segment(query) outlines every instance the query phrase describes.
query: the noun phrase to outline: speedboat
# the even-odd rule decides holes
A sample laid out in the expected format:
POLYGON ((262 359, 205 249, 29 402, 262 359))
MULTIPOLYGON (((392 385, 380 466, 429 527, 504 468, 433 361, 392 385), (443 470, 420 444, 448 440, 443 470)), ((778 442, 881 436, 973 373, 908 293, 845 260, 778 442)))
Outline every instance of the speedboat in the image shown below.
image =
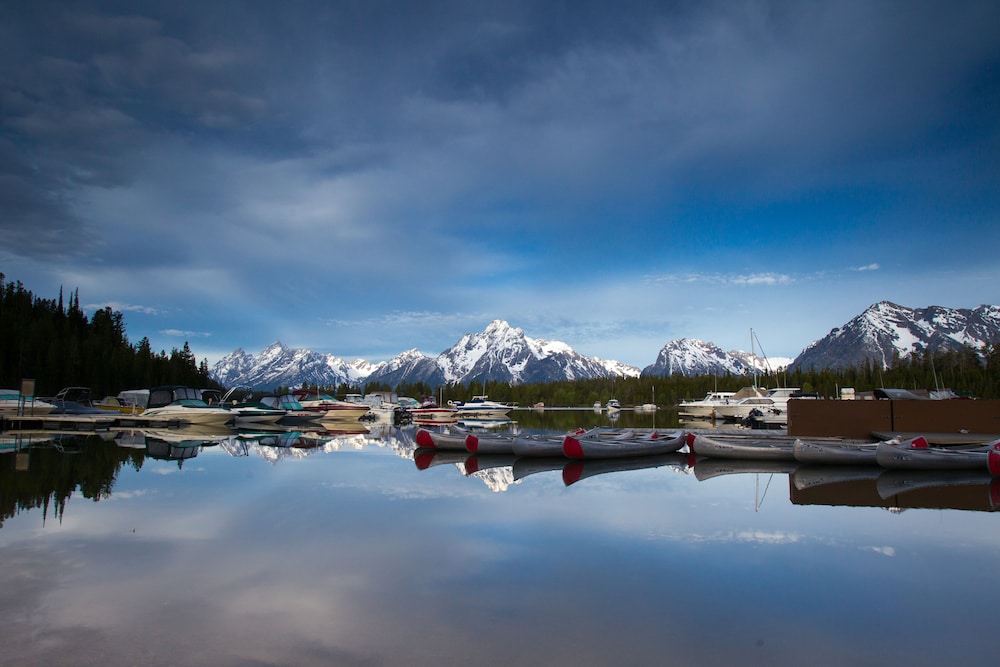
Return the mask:
POLYGON ((182 386, 163 386, 150 389, 147 403, 142 414, 135 418, 144 422, 156 422, 177 423, 208 426, 212 425, 223 426, 234 419, 235 414, 225 408, 210 406, 204 401, 200 390, 182 386))
MULTIPOLYGON (((285 416, 285 410, 265 404, 261 401, 255 400, 251 388, 243 386, 236 386, 225 393, 218 401, 220 405, 230 410, 234 414, 236 426, 245 426, 265 424, 275 424, 285 416)), ((202 394, 204 399, 209 390, 203 390, 202 394)), ((214 394, 218 394, 218 390, 210 390, 214 394)))
POLYGON ((339 400, 327 394, 317 390, 305 389, 300 389, 291 393, 305 410, 315 411, 322 414, 320 420, 333 420, 356 421, 370 410, 368 406, 339 400))
POLYGON ((439 406, 436 400, 431 396, 426 395, 421 397, 419 404, 415 407, 407 408, 412 417, 413 421, 420 423, 433 422, 448 423, 452 423, 458 420, 458 410, 452 406, 447 407, 439 406))
POLYGON ((285 425, 299 425, 320 420, 324 413, 313 410, 306 410, 298 401, 295 397, 290 394, 284 394, 277 396, 262 396, 261 403, 266 406, 275 409, 280 409, 285 413, 278 422, 285 425))
POLYGON ((107 411, 95 406, 91 397, 91 389, 87 387, 72 386, 61 389, 55 396, 45 398, 45 402, 52 403, 55 407, 50 414, 78 415, 100 415, 111 418, 107 411))
POLYGON ((22 396, 18 390, 10 389, 0 389, 0 414, 9 417, 16 416, 20 414, 27 415, 43 415, 48 414, 54 410, 56 406, 48 402, 37 399, 31 396, 22 396))

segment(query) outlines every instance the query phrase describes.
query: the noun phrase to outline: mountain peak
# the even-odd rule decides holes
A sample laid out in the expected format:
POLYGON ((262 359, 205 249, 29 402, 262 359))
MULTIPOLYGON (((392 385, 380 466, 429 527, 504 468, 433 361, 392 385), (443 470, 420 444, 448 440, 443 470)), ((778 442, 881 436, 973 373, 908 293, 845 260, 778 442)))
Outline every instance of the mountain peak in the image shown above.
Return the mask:
POLYGON ((881 300, 845 324, 832 330, 827 336, 811 344, 794 360, 793 367, 805 370, 828 368, 838 369, 853 368, 872 362, 883 368, 888 367, 896 356, 904 358, 914 353, 937 350, 957 350, 967 346, 979 349, 1000 339, 1000 309, 993 306, 980 306, 974 309, 957 309, 935 306, 912 308, 881 300))
POLYGON ((321 385, 354 384, 378 382, 396 385, 402 382, 425 382, 434 385, 450 382, 469 384, 485 381, 501 381, 515 384, 604 377, 639 376, 639 369, 614 361, 607 361, 578 354, 566 343, 532 339, 506 321, 498 319, 491 322, 482 332, 466 334, 453 346, 436 357, 428 357, 414 348, 401 353, 389 361, 373 364, 360 359, 349 363, 338 357, 302 350, 291 350, 277 341, 255 357, 244 352, 230 354, 213 367, 212 376, 224 385, 245 384, 259 388, 300 385, 304 382, 314 382, 321 385))

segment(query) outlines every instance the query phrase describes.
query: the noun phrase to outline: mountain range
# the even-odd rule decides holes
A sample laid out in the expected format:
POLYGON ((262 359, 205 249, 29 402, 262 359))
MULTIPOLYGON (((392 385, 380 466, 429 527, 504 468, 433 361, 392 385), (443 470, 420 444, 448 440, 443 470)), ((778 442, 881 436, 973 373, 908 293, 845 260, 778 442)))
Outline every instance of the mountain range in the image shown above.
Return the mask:
POLYGON ((843 326, 832 329, 830 333, 805 348, 791 364, 791 369, 839 369, 856 367, 870 360, 885 369, 891 364, 895 355, 904 358, 916 352, 953 351, 969 346, 981 352, 984 347, 1000 341, 1000 306, 981 305, 973 309, 956 309, 933 306, 922 308, 908 308, 885 300, 871 306, 843 326))
POLYGON ((738 350, 724 351, 710 342, 689 338, 668 341, 654 363, 642 369, 619 362, 581 355, 565 343, 532 338, 503 320, 494 320, 482 332, 465 334, 450 348, 433 357, 411 348, 388 361, 374 364, 361 359, 348 361, 334 355, 289 348, 276 341, 255 356, 239 349, 220 359, 210 370, 211 377, 226 387, 245 385, 259 389, 299 386, 306 383, 328 386, 343 384, 355 386, 377 382, 393 386, 403 383, 424 382, 432 386, 448 383, 472 385, 490 381, 518 384, 614 377, 723 374, 747 374, 754 370, 847 368, 872 360, 885 367, 895 358, 926 350, 949 350, 970 346, 978 350, 1000 340, 1000 307, 983 305, 973 309, 952 309, 935 306, 913 309, 884 301, 874 304, 847 323, 805 348, 795 359, 770 359, 738 350))

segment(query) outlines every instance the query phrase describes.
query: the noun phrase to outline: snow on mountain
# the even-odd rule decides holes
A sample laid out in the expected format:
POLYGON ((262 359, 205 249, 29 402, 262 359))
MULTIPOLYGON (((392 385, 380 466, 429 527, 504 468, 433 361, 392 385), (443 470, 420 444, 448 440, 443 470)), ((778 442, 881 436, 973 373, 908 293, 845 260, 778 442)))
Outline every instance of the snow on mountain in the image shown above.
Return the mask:
MULTIPOLYGON (((286 347, 278 341, 254 356, 239 348, 219 361, 211 370, 211 377, 225 386, 248 385, 256 388, 293 387, 308 383, 323 385, 385 383, 393 387, 404 382, 479 384, 490 380, 515 384, 613 377, 639 377, 639 369, 619 362, 580 355, 564 342, 531 338, 502 320, 494 320, 481 332, 464 334, 455 345, 433 358, 414 349, 401 353, 389 361, 373 364, 361 359, 349 362, 337 356, 286 347)), ((895 354, 902 358, 916 351, 943 349, 952 350, 968 345, 978 349, 1000 340, 1000 307, 983 305, 973 309, 953 309, 934 306, 915 310, 885 301, 874 304, 846 324, 806 348, 795 360, 762 357, 738 350, 724 351, 710 342, 689 338, 670 341, 661 349, 655 362, 641 371, 642 376, 719 374, 748 375, 753 368, 775 371, 784 367, 810 369, 855 367, 870 359, 884 367, 890 364, 895 354)))
POLYGON ((566 343, 531 338, 502 320, 494 320, 483 332, 466 334, 453 346, 436 357, 427 356, 414 349, 406 351, 386 362, 373 364, 360 359, 349 363, 338 357, 304 350, 293 350, 276 342, 254 357, 240 348, 219 361, 211 371, 212 377, 225 386, 244 384, 259 388, 271 388, 279 386, 299 386, 305 382, 323 385, 375 383, 379 382, 394 386, 402 382, 424 382, 435 385, 451 382, 469 384, 496 381, 515 384, 621 376, 638 377, 639 369, 616 361, 587 357, 576 352, 566 343))
POLYGON ((638 369, 616 362, 610 362, 581 355, 563 342, 529 338, 520 328, 512 327, 504 320, 494 320, 483 332, 465 335, 451 348, 438 356, 437 362, 443 373, 445 381, 466 384, 488 381, 509 382, 514 384, 586 379, 622 375, 638 377, 638 369))
POLYGON ((641 371, 643 376, 665 377, 676 374, 686 376, 731 374, 736 375, 751 374, 755 368, 759 371, 774 371, 787 365, 791 360, 784 358, 769 359, 739 350, 725 352, 713 343, 695 339, 683 338, 668 342, 661 350, 655 362, 641 371))
POLYGON ((247 385, 256 388, 271 388, 281 386, 297 387, 305 383, 315 383, 321 385, 353 384, 369 376, 380 368, 381 364, 374 365, 364 360, 349 362, 333 355, 314 352, 309 350, 289 348, 276 341, 255 356, 239 349, 221 359, 211 369, 210 376, 224 386, 247 385))
POLYGON ((792 367, 804 370, 827 368, 850 368, 872 361, 878 367, 887 368, 891 363, 895 355, 904 358, 915 352, 942 350, 957 350, 970 345, 977 350, 1000 340, 1000 307, 985 305, 972 309, 954 309, 936 306, 916 309, 898 305, 887 300, 869 306, 865 311, 842 326, 834 329, 826 336, 808 346, 794 361, 792 367))

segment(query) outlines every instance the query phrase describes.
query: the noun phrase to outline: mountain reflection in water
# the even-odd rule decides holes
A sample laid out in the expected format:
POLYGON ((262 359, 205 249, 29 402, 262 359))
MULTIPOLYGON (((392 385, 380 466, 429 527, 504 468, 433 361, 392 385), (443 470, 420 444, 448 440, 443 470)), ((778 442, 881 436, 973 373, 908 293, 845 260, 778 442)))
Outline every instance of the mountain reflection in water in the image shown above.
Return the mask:
POLYGON ((964 664, 992 664, 993 643, 988 611, 995 602, 988 575, 1000 553, 998 481, 985 474, 933 474, 697 459, 679 453, 606 462, 417 450, 412 429, 380 425, 367 429, 195 433, 182 430, 117 432, 99 436, 31 434, 0 449, 0 602, 5 607, 0 664, 105 665, 555 664, 800 665, 805 654, 816 664, 947 664, 960 654, 964 664))

